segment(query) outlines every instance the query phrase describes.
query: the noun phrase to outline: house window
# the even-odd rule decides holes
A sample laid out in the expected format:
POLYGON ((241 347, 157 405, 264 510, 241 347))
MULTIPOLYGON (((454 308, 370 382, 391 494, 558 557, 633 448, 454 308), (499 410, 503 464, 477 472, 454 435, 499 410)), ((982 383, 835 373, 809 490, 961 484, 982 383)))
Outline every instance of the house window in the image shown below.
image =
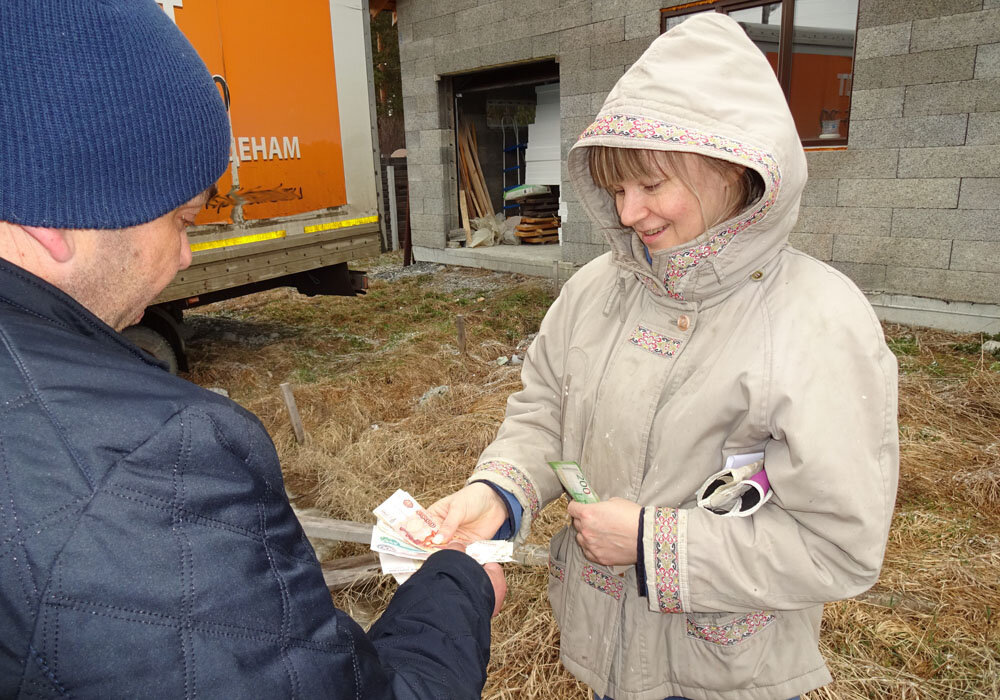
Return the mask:
POLYGON ((727 14, 738 22, 772 65, 787 99, 804 146, 846 145, 853 71, 854 47, 859 0, 782 0, 778 2, 766 2, 742 0, 702 0, 661 9, 661 31, 666 31, 694 14, 713 11, 727 14))

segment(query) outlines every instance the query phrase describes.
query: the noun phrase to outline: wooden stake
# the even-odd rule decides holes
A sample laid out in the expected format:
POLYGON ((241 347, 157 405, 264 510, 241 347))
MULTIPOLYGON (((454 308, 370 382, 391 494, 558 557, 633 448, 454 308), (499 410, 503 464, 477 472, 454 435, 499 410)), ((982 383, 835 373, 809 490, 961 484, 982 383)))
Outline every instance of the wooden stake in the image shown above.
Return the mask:
POLYGON ((463 315, 460 314, 456 316, 457 338, 459 354, 466 355, 466 333, 465 320, 463 315))
POLYGON ((292 391, 290 383, 285 382, 280 385, 282 395, 289 413, 290 419, 297 443, 301 445, 305 442, 305 433, 292 391))

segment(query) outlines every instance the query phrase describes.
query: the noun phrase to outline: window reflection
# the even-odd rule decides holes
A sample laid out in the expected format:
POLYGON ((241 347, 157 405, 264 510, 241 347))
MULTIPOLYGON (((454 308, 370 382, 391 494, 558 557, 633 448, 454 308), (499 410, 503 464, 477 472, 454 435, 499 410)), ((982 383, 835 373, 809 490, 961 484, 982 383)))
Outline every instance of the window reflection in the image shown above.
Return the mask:
POLYGON ((755 2, 751 0, 713 0, 681 5, 678 9, 664 8, 661 12, 663 32, 669 30, 693 15, 713 10, 727 14, 740 24, 771 65, 786 96, 800 137, 807 146, 844 145, 847 136, 851 99, 854 46, 859 0, 782 0, 778 2, 755 2))
POLYGON ((732 11, 728 13, 730 17, 740 23, 750 38, 767 57, 773 68, 777 71, 781 18, 781 2, 765 4, 761 6, 732 11))
POLYGON ((856 19, 858 11, 858 0, 796 0, 794 4, 794 25, 790 83, 790 107, 802 140, 830 140, 846 138, 850 104, 856 19))
POLYGON ((680 24, 684 21, 697 14, 704 14, 708 12, 713 12, 713 10, 709 10, 705 11, 695 12, 687 14, 668 16, 663 19, 663 32, 668 31, 672 28, 680 24))

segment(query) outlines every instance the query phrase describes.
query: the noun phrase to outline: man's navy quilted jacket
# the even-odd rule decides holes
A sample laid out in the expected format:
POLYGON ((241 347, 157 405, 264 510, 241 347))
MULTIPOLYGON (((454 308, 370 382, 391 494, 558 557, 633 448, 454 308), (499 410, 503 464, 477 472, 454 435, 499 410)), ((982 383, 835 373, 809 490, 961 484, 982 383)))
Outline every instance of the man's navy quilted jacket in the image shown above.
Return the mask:
POLYGON ((275 450, 257 419, 230 401, 168 374, 68 296, 20 269, 0 259, 0 698, 461 698, 480 697, 489 650, 489 620, 495 598, 485 572, 466 555, 448 550, 435 555, 400 589, 388 609, 367 635, 345 614, 334 608, 312 549, 287 502, 275 450))

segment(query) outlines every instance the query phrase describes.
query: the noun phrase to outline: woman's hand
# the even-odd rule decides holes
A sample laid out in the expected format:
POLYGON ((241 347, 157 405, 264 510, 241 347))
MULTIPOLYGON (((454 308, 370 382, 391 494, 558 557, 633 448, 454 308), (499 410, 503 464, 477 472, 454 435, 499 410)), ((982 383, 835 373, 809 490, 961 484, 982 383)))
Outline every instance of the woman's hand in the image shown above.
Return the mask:
POLYGON ((501 497, 489 486, 484 483, 472 483, 460 490, 439 500, 427 508, 427 512, 442 525, 434 539, 434 544, 444 544, 454 539, 470 542, 492 538, 507 519, 507 509, 501 497))
POLYGON ((596 563, 607 566, 636 564, 637 558, 637 543, 641 505, 618 497, 608 501, 591 504, 571 502, 566 510, 573 520, 573 526, 577 530, 576 541, 582 548, 587 559, 596 563))

